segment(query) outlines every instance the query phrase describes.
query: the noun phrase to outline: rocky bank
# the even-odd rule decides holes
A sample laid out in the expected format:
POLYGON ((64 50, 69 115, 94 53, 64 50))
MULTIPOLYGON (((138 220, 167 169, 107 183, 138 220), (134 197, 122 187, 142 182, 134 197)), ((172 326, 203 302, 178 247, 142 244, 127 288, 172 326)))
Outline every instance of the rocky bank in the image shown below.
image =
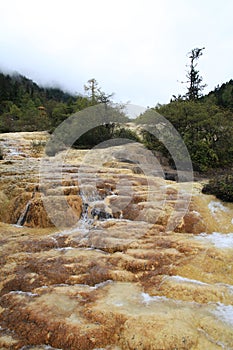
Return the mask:
POLYGON ((0 163, 1 176, 0 181, 0 258, 1 262, 0 279, 1 300, 0 313, 0 349, 52 349, 75 350, 101 349, 112 350, 141 349, 172 350, 233 349, 233 206, 224 204, 212 196, 202 195, 200 183, 178 183, 164 180, 162 171, 159 166, 152 172, 146 168, 154 162, 149 158, 137 163, 134 159, 135 153, 142 160, 141 149, 132 144, 88 151, 82 150, 68 150, 48 159, 43 150, 49 134, 36 133, 0 134, 0 142, 5 157, 0 163), (93 218, 90 210, 94 208, 107 212, 113 217, 104 221, 93 218), (88 203, 88 209, 84 211, 83 203, 88 203))

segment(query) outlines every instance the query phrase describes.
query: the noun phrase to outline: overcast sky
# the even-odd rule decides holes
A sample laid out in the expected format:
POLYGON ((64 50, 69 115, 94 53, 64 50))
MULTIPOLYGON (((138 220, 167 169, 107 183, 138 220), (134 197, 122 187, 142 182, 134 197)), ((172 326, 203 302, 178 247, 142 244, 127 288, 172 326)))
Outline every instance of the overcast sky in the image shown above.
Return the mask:
POLYGON ((0 70, 17 71, 41 84, 55 84, 72 92, 84 93, 83 86, 89 78, 95 78, 106 93, 115 92, 115 101, 129 102, 142 106, 154 106, 158 103, 168 103, 173 94, 182 94, 186 91, 180 81, 185 80, 185 66, 188 62, 187 54, 191 49, 205 47, 198 66, 204 82, 208 84, 205 93, 211 90, 216 86, 233 78, 233 0, 227 0, 83 0, 0 0, 0 70))

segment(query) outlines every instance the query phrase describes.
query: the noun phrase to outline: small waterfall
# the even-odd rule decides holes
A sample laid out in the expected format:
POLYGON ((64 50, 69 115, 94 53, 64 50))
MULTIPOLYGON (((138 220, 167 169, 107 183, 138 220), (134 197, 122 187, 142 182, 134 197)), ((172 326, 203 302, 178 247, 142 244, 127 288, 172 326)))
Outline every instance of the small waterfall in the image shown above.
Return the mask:
POLYGON ((20 158, 24 157, 25 154, 19 149, 19 145, 17 141, 18 140, 13 140, 5 139, 1 142, 2 150, 3 148, 4 159, 7 160, 20 158))
POLYGON ((82 212, 81 220, 85 223, 85 222, 89 224, 94 222, 93 221, 96 219, 100 220, 104 220, 113 218, 112 213, 111 215, 111 210, 107 204, 106 203, 104 199, 102 200, 96 199, 98 200, 91 200, 87 202, 84 202, 82 212))
POLYGON ((17 221, 16 225, 21 226, 23 226, 27 218, 28 213, 30 209, 30 207, 32 203, 32 199, 34 198, 35 194, 35 192, 33 192, 31 199, 28 201, 25 207, 18 220, 17 221))
POLYGON ((78 226, 82 228, 80 229, 88 229, 89 227, 93 222, 94 221, 90 219, 88 214, 89 208, 89 204, 87 203, 83 203, 82 208, 81 220, 79 222, 78 226))
POLYGON ((78 224, 78 228, 80 228, 84 230, 89 230, 93 225, 96 219, 99 220, 106 220, 112 218, 111 210, 105 202, 105 197, 104 199, 100 197, 100 196, 96 190, 93 185, 87 184, 89 185, 83 185, 82 183, 80 194, 83 201, 81 218, 78 224))
POLYGON ((26 205, 26 208, 25 206, 24 210, 21 214, 18 220, 17 221, 17 225, 19 226, 23 226, 26 220, 27 216, 28 213, 30 208, 31 203, 31 199, 26 205))

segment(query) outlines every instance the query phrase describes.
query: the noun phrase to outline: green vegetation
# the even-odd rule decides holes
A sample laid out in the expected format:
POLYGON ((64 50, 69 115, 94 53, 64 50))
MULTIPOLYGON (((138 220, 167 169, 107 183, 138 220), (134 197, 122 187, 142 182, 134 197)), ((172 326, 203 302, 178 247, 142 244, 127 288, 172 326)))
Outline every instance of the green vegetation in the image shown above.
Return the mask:
POLYGON ((233 175, 227 174, 229 175, 222 175, 210 180, 208 184, 204 185, 202 192, 206 194, 212 194, 216 196, 218 198, 224 201, 229 202, 233 202, 233 175))
POLYGON ((202 98, 205 100, 209 100, 213 102, 211 103, 214 103, 219 106, 230 110, 233 112, 233 81, 232 78, 229 82, 225 83, 220 86, 218 86, 212 91, 207 95, 202 98))
POLYGON ((122 112, 120 108, 101 103, 93 106, 74 114, 64 121, 55 131, 46 147, 46 153, 49 155, 53 155, 66 147, 87 148, 91 148, 105 141, 118 137, 125 138, 127 137, 133 139, 134 133, 127 130, 122 127, 122 123, 126 123, 128 119, 122 112))
MULTIPOLYGON (((89 112, 85 112, 81 121, 80 117, 72 119, 72 125, 68 124, 64 127, 63 134, 59 136, 62 141, 55 144, 51 141, 47 148, 47 153, 52 156, 58 151, 64 149, 66 144, 69 144, 69 140, 73 133, 82 130, 83 124, 86 128, 90 123, 90 130, 80 137, 74 144, 75 147, 88 148, 93 146, 110 138, 123 137, 131 139, 137 139, 136 135, 118 125, 119 122, 127 122, 128 118, 122 113, 118 107, 113 108, 111 100, 113 94, 107 94, 102 91, 95 79, 90 79, 84 87, 88 96, 83 96, 79 95, 75 96, 63 91, 58 88, 46 88, 40 87, 32 81, 21 75, 15 75, 11 76, 0 73, 0 132, 36 131, 45 130, 52 132, 64 121, 70 116, 87 108, 102 104, 105 107, 101 109, 102 117, 93 115, 96 111, 89 112), (91 122, 96 119, 97 127, 93 128, 91 122)), ((39 146, 33 145, 34 150, 39 152, 39 146)))
POLYGON ((197 48, 193 49, 188 53, 190 60, 189 70, 188 70, 186 75, 188 87, 187 90, 186 98, 190 100, 194 100, 198 99, 201 95, 202 90, 203 90, 206 85, 201 83, 203 79, 200 75, 198 70, 197 69, 197 62, 202 55, 203 53, 204 48, 197 48))
POLYGON ((34 131, 41 130, 53 130, 64 120, 70 115, 91 105, 93 101, 86 97, 73 95, 54 87, 48 88, 40 87, 31 80, 21 75, 16 74, 11 76, 0 73, 0 132, 34 131))
MULTIPOLYGON (((233 165, 233 114, 231 110, 217 105, 208 99, 195 101, 189 100, 180 100, 172 101, 166 105, 159 105, 153 109, 146 112, 135 120, 137 124, 152 124, 156 122, 157 114, 158 113, 165 117, 169 121, 170 121, 179 133, 184 141, 192 159, 194 169, 203 172, 213 168, 220 167, 225 168, 233 165)), ((151 149, 163 151, 167 157, 167 153, 162 145, 151 136, 148 142, 148 135, 143 135, 145 142, 149 145, 151 149)))
POLYGON ((91 148, 103 142, 113 139, 118 138, 139 142, 141 141, 140 139, 135 132, 127 128, 125 128, 116 123, 110 123, 108 124, 100 125, 90 130, 84 134, 74 143, 74 147, 79 148, 91 148))

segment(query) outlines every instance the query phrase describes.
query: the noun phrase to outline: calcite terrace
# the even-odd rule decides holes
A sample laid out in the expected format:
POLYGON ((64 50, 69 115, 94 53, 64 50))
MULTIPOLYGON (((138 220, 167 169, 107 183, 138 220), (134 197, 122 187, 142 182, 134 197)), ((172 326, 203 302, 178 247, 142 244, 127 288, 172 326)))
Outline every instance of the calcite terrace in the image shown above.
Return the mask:
POLYGON ((45 133, 0 134, 0 142, 4 152, 4 158, 0 163, 1 174, 0 185, 1 220, 0 229, 1 290, 0 323, 0 349, 54 349, 73 350, 104 349, 108 350, 145 349, 191 349, 196 350, 211 349, 233 349, 233 207, 218 201, 215 197, 202 195, 200 183, 178 183, 164 180, 161 169, 146 175, 146 166, 130 161, 134 145, 114 146, 108 149, 64 151, 54 157, 54 161, 61 159, 61 180, 48 173, 45 166, 41 168, 41 158, 45 159, 44 146, 49 136, 45 133), (84 214, 83 207, 85 203, 111 213, 113 218, 105 220, 92 219, 89 208, 84 214), (61 217, 62 197, 68 203, 67 210, 61 217), (46 208, 46 200, 52 208, 52 216, 46 208), (47 181, 42 181, 45 173, 47 181))

